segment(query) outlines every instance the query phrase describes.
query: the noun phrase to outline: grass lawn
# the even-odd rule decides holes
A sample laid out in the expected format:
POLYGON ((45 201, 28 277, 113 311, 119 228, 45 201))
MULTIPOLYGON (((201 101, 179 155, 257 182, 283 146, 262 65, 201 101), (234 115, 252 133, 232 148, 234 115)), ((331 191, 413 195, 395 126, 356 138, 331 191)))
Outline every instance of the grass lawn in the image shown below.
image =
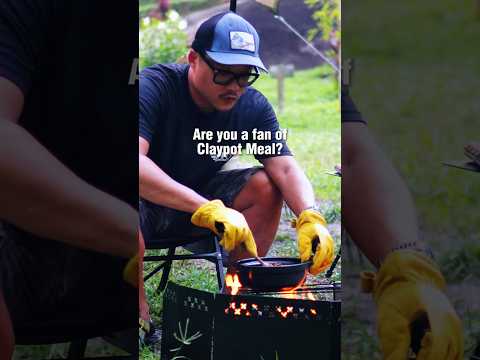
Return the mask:
MULTIPOLYGON (((297 160, 312 182, 318 203, 328 222, 338 248, 340 244, 339 224, 340 218, 340 179, 324 173, 328 170, 332 170, 334 165, 340 163, 340 118, 337 85, 325 66, 314 69, 296 72, 294 76, 285 80, 285 105, 283 114, 278 115, 281 127, 287 129, 289 134, 287 141, 297 160)), ((178 261, 173 264, 170 279, 180 284, 208 291, 216 291, 217 287, 213 264, 202 261, 178 261)), ((284 212, 282 223, 269 255, 298 256, 294 231, 287 226, 289 214, 284 212)), ((156 276, 147 282, 146 288, 154 320, 161 323, 162 305, 161 295, 154 294, 161 276, 156 276)), ((255 87, 265 95, 276 109, 277 105, 276 80, 265 74, 255 83, 255 87)), ((158 359, 158 355, 144 348, 141 359, 158 359)), ((256 160, 250 156, 242 156, 241 161, 256 165, 256 160)), ((336 280, 340 279, 341 263, 332 277, 336 280)), ((146 264, 146 268, 151 268, 152 264, 146 264)))
MULTIPOLYGON (((449 294, 465 325, 467 356, 472 349, 474 338, 480 338, 478 303, 470 288, 478 287, 480 259, 480 223, 477 218, 480 201, 480 175, 444 167, 440 163, 447 159, 463 159, 463 145, 471 140, 480 140, 479 122, 478 81, 480 77, 479 48, 480 22, 474 18, 474 1, 436 0, 415 1, 408 0, 400 2, 381 2, 377 1, 349 2, 342 10, 342 51, 345 58, 355 58, 352 96, 369 123, 370 128, 411 189, 421 222, 421 236, 430 243, 440 259, 441 268, 449 281, 449 294)), ((378 347, 374 337, 375 331, 372 319, 364 316, 373 310, 365 307, 363 297, 358 295, 344 300, 342 311, 345 316, 342 359, 378 358, 378 347)), ((344 274, 352 272, 349 264, 344 269, 344 274)))
POLYGON ((293 77, 285 79, 285 98, 284 113, 278 114, 277 108, 277 81, 267 75, 263 76, 253 85, 267 97, 276 110, 282 128, 288 129, 288 136, 287 143, 301 166, 311 181, 317 198, 321 201, 326 200, 340 207, 340 181, 324 172, 331 171, 335 165, 341 162, 340 116, 337 84, 332 78, 330 70, 326 67, 319 67, 314 69, 296 72, 293 77))
POLYGON ((473 1, 444 0, 440 1, 428 0, 420 3, 411 1, 389 4, 370 2, 365 6, 357 6, 353 3, 345 10, 343 40, 345 58, 354 57, 356 65, 353 83, 353 96, 385 150, 398 168, 412 191, 424 226, 433 232, 458 231, 459 245, 464 241, 480 241, 480 223, 477 216, 479 203, 480 183, 477 174, 447 168, 441 165, 442 160, 463 158, 463 145, 470 140, 480 140, 479 120, 478 83, 480 71, 478 38, 480 34, 480 21, 474 21, 473 1))

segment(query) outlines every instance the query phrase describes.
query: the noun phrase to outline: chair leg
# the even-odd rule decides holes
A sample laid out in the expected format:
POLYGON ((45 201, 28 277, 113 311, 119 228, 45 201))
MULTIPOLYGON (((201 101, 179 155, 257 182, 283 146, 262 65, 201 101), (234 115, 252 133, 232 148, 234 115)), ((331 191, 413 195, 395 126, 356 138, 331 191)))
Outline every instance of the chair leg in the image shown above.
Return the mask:
POLYGON ((155 268, 149 273, 145 276, 144 277, 144 282, 148 281, 148 280, 161 270, 164 268, 166 263, 164 262, 155 268))
POLYGON ((164 291, 166 287, 168 280, 173 260, 172 261, 172 257, 175 255, 175 251, 176 247, 170 247, 168 251, 167 259, 165 260, 165 264, 163 268, 162 275, 159 285, 156 290, 157 294, 158 294, 164 291))
POLYGON ((71 360, 75 360, 84 359, 86 349, 87 345, 88 339, 78 339, 80 340, 75 340, 70 343, 68 354, 68 359, 71 360))
POLYGON ((337 264, 340 259, 341 255, 341 250, 339 250, 336 256, 329 269, 326 273, 326 278, 330 278, 333 274, 334 269, 335 269, 337 264))
POLYGON ((216 237, 213 238, 215 251, 217 255, 217 257, 215 263, 217 279, 218 283, 219 293, 223 293, 224 288, 225 284, 223 268, 223 262, 221 250, 219 243, 216 237))

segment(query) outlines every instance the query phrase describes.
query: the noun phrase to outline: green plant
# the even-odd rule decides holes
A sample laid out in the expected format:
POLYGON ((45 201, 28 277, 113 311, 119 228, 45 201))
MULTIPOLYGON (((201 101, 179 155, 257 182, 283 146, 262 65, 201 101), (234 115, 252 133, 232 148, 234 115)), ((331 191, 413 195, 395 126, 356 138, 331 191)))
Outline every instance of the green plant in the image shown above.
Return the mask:
POLYGON ((167 18, 164 22, 154 18, 146 17, 140 20, 139 41, 139 65, 140 69, 154 64, 163 63, 172 63, 185 54, 187 49, 187 35, 185 31, 187 25, 185 21, 176 11, 172 10, 168 12, 167 18))
POLYGON ((312 16, 313 19, 316 23, 316 27, 309 30, 308 35, 309 40, 314 39, 319 33, 322 39, 329 42, 332 48, 325 52, 327 56, 336 58, 337 62, 339 62, 339 50, 341 34, 340 15, 340 0, 304 0, 306 4, 315 10, 312 16))
POLYGON ((146 360, 158 360, 160 359, 159 355, 155 354, 155 352, 147 346, 145 346, 140 348, 139 359, 146 360))
POLYGON ((309 6, 316 9, 313 14, 312 18, 317 22, 317 26, 309 31, 309 38, 313 39, 317 34, 321 33, 322 38, 325 40, 329 40, 333 36, 336 40, 340 40, 340 4, 339 0, 305 0, 305 3, 309 6))

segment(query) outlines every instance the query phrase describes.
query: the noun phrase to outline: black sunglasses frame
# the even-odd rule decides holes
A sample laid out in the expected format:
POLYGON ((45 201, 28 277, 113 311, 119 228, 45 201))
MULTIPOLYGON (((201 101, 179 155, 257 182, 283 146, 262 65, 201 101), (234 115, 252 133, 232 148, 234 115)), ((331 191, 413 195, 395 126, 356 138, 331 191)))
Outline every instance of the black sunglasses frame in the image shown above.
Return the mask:
POLYGON ((213 82, 219 85, 226 86, 230 84, 235 80, 240 88, 245 88, 251 86, 258 78, 260 75, 257 68, 253 67, 255 69, 255 73, 249 73, 237 74, 227 70, 219 69, 215 68, 213 64, 213 60, 209 58, 206 54, 201 54, 200 56, 213 72, 213 82), (219 81, 218 78, 221 74, 225 75, 226 74, 230 76, 229 80, 223 81, 219 81), (241 82, 242 78, 248 78, 252 77, 253 75, 253 80, 245 82, 241 82))

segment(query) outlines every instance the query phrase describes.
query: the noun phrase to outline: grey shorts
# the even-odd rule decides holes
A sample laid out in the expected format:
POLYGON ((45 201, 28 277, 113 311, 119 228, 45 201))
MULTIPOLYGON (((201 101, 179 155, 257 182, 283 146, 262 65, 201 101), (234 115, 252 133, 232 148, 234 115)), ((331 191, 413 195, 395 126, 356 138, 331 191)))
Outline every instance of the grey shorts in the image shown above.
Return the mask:
MULTIPOLYGON (((190 219, 192 214, 156 205, 142 200, 140 203, 140 224, 147 248, 150 241, 155 240, 160 240, 163 238, 197 236, 208 234, 210 230, 198 227, 192 224, 190 219)), ((252 167, 252 168, 223 171, 218 172, 198 193, 209 200, 220 199, 227 207, 231 207, 236 197, 251 177, 257 172, 263 169, 263 167, 252 167)), ((187 247, 191 250, 202 250, 201 244, 197 244, 187 247)))

